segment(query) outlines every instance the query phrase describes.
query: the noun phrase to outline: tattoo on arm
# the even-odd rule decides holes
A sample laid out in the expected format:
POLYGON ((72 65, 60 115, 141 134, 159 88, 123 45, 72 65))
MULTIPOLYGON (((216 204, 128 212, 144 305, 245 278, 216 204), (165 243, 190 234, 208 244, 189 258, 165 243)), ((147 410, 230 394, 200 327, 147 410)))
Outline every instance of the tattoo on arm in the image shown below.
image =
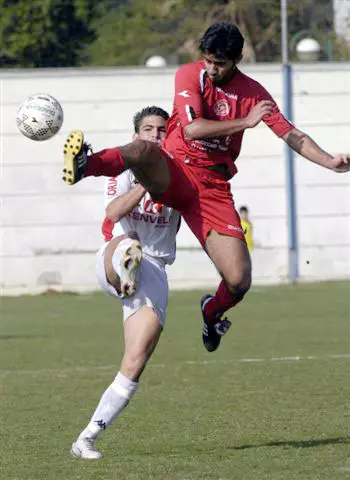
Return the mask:
POLYGON ((292 131, 289 135, 287 141, 288 145, 298 153, 300 154, 302 150, 306 140, 309 138, 305 133, 301 132, 294 132, 292 131))
POLYGON ((299 130, 295 129, 290 131, 284 139, 291 148, 299 154, 305 158, 317 164, 327 168, 331 168, 330 163, 332 156, 321 148, 312 138, 305 133, 299 130))

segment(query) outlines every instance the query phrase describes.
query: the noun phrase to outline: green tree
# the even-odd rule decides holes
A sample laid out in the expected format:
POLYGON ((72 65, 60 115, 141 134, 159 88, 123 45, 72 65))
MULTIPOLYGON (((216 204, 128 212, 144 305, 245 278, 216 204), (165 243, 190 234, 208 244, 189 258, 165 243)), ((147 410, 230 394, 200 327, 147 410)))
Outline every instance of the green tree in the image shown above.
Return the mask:
POLYGON ((78 65, 86 61, 86 44, 94 40, 95 36, 91 24, 96 15, 104 13, 102 7, 104 2, 97 2, 93 0, 0 0, 0 63, 2 67, 10 65, 24 67, 47 67, 70 66, 78 65))
MULTIPOLYGON (((139 65, 147 55, 156 52, 185 61, 198 59, 197 41, 206 28, 215 21, 225 20, 238 24, 245 37, 244 61, 252 62, 259 61, 279 61, 281 49, 280 44, 280 2, 268 0, 156 0, 150 2, 143 0, 134 0, 125 4, 112 7, 95 25, 97 38, 89 48, 90 54, 90 63, 96 65, 139 65)), ((332 0, 294 0, 289 2, 289 24, 290 38, 304 28, 316 33, 318 38, 327 38, 332 28, 332 0)))

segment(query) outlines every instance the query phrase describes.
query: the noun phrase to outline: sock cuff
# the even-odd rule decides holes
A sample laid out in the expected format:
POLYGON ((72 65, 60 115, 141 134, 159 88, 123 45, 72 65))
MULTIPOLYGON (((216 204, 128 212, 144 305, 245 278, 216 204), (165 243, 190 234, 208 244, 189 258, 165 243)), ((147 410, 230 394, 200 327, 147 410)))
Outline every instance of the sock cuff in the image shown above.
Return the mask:
POLYGON ((118 373, 111 385, 112 388, 120 395, 125 398, 129 400, 136 391, 138 387, 139 383, 139 382, 132 381, 132 380, 126 377, 120 372, 118 372, 118 373))

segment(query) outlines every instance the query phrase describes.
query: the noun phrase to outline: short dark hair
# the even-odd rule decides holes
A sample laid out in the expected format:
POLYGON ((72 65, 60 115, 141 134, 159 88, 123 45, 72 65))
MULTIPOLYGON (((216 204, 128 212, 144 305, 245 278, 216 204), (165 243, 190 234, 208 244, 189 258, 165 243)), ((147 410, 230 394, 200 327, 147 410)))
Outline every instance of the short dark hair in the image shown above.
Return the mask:
POLYGON ((199 47, 202 53, 208 52, 219 58, 226 58, 234 61, 239 59, 242 53, 244 42, 244 38, 236 25, 226 22, 218 22, 209 27, 201 39, 199 47))
POLYGON ((140 111, 135 114, 133 120, 134 128, 134 132, 138 134, 140 130, 140 126, 143 119, 150 116, 159 116, 163 118, 166 122, 169 118, 169 114, 166 111, 161 108, 157 106, 149 106, 144 108, 140 111))
POLYGON ((243 212, 248 214, 248 207, 243 205, 243 207, 242 205, 239 209, 239 213, 243 213, 243 212))

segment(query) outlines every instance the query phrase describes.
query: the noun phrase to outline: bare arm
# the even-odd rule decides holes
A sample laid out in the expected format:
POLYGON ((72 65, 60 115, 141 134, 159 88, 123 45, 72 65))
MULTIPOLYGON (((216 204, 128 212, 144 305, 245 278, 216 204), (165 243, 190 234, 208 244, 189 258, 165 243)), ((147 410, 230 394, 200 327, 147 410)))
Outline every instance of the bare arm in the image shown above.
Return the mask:
POLYGON ((222 136, 227 136, 232 135, 243 130, 247 127, 245 118, 242 119, 228 120, 223 121, 209 120, 201 118, 185 126, 184 129, 186 139, 192 140, 200 138, 208 138, 222 136))
POLYGON ((147 191, 144 188, 141 184, 138 184, 126 193, 116 198, 109 203, 106 208, 106 216, 114 222, 117 222, 131 211, 140 201, 147 191))
POLYGON ((333 156, 320 148, 315 141, 310 138, 307 134, 293 127, 293 129, 281 138, 295 151, 307 159, 319 165, 339 173, 350 171, 350 154, 342 154, 333 156))
POLYGON ((184 132, 187 139, 191 140, 205 137, 208 138, 222 136, 229 136, 246 129, 255 127, 262 119, 266 115, 273 113, 274 102, 267 100, 265 100, 258 103, 249 113, 245 118, 229 120, 210 120, 203 118, 199 118, 184 127, 184 132))

